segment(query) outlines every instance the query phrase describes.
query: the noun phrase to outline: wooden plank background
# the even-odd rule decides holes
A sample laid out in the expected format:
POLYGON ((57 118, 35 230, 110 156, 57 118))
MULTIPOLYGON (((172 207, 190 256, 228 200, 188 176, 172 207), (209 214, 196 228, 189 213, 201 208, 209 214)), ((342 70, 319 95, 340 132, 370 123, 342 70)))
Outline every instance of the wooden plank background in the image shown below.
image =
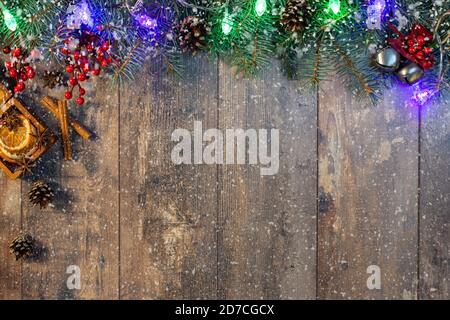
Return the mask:
MULTIPOLYGON (((396 92, 387 92, 384 100, 376 107, 355 102, 336 80, 323 85, 320 90, 311 90, 285 78, 276 63, 254 79, 237 79, 228 66, 219 60, 198 57, 190 59, 185 79, 164 75, 154 75, 151 67, 144 68, 136 81, 122 86, 109 85, 97 80, 89 92, 89 104, 85 107, 72 107, 71 113, 96 133, 93 142, 73 136, 76 160, 63 163, 59 146, 55 146, 41 161, 33 177, 12 182, 0 174, 0 299, 446 299, 450 297, 449 201, 450 113, 444 103, 417 109, 396 92), (276 176, 261 176, 257 165, 174 165, 171 161, 171 133, 178 128, 193 130, 194 121, 201 121, 204 128, 280 129, 280 170, 276 176), (34 259, 16 262, 8 250, 8 244, 21 229, 37 237, 41 253, 34 259), (30 206, 27 197, 31 180, 46 179, 56 189, 57 199, 51 208, 41 211, 30 206), (66 268, 72 265, 80 266, 81 290, 68 290, 66 268), (367 268, 372 265, 380 266, 381 289, 369 290, 367 268)), ((62 92, 36 89, 24 102, 57 131, 57 121, 39 107, 38 101, 45 93, 57 96, 62 92)))

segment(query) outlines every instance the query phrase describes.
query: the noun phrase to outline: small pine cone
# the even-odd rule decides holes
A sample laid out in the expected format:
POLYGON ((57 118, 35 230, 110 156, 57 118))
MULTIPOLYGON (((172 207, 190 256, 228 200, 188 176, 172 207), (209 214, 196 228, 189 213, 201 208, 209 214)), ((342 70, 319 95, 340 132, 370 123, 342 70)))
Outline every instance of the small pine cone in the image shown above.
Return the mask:
POLYGON ((199 51, 205 48, 207 43, 206 39, 209 33, 209 28, 208 28, 204 19, 200 17, 194 16, 188 16, 181 21, 178 26, 178 35, 177 35, 179 44, 183 52, 195 54, 199 51))
POLYGON ((303 30, 307 27, 309 11, 308 5, 306 0, 288 0, 284 9, 281 14, 281 18, 280 20, 281 24, 287 32, 291 32, 291 33, 304 31, 303 30))
POLYGON ((17 261, 18 260, 22 258, 25 259, 33 255, 34 247, 34 241, 31 235, 22 233, 13 240, 9 246, 10 250, 10 253, 14 254, 17 261))
POLYGON ((31 189, 29 193, 29 199, 30 201, 34 206, 39 205, 41 209, 45 209, 48 205, 48 204, 52 202, 54 196, 54 192, 53 191, 47 184, 42 181, 37 181, 32 184, 31 189))

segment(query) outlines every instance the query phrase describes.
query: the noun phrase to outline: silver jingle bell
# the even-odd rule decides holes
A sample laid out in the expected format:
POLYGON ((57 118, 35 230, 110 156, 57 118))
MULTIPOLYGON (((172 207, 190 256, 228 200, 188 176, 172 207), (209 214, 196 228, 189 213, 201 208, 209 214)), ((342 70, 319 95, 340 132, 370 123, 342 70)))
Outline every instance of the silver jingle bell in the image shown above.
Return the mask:
POLYGON ((387 72, 391 72, 396 70, 399 68, 401 60, 400 54, 397 51, 390 47, 386 47, 386 48, 376 54, 375 59, 374 61, 376 66, 382 70, 387 72))
POLYGON ((424 72, 422 68, 415 63, 414 62, 410 62, 410 63, 401 68, 397 73, 397 77, 403 82, 408 84, 411 85, 415 83, 421 79, 424 75, 424 72))

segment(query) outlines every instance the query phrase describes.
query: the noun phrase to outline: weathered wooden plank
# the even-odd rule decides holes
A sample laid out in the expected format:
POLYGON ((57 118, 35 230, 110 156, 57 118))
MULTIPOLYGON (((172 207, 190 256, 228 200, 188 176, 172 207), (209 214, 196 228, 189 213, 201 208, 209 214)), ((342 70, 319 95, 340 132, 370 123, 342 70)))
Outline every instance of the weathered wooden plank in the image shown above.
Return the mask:
POLYGON ((21 230, 21 182, 9 180, 4 173, 0 173, 0 188, 1 192, 0 197, 0 300, 11 299, 21 299, 21 261, 15 261, 15 256, 9 253, 9 243, 18 235, 21 230))
POLYGON ((217 118, 217 68, 215 63, 201 58, 189 60, 186 79, 181 80, 173 76, 151 76, 147 68, 140 77, 145 80, 126 85, 121 92, 121 204, 121 299, 169 299, 173 298, 186 299, 212 299, 216 297, 217 256, 215 223, 217 216, 217 169, 215 165, 175 165, 171 160, 171 152, 176 143, 171 141, 172 132, 178 128, 193 131, 195 121, 201 121, 204 128, 215 128, 217 118))
POLYGON ((237 80, 226 64, 220 64, 220 86, 219 128, 223 131, 227 129, 279 129, 280 139, 279 172, 274 175, 261 176, 260 165, 231 165, 221 166, 219 170, 220 197, 219 202, 219 297, 230 299, 286 299, 315 298, 316 198, 316 104, 315 93, 300 89, 297 83, 288 81, 276 65, 255 79, 237 80))
POLYGON ((418 116, 417 109, 405 104, 399 90, 387 94, 386 100, 375 107, 363 105, 353 100, 350 93, 344 89, 338 80, 324 85, 320 93, 319 104, 319 205, 318 298, 325 299, 377 298, 384 299, 410 299, 416 297, 417 281, 417 207, 418 169, 418 116), (372 265, 379 266, 381 271, 381 289, 368 289, 367 282, 369 276, 367 268, 372 265))
POLYGON ((425 105, 422 110, 421 149, 420 219, 419 223, 420 229, 420 258, 419 256, 420 266, 419 299, 450 299, 450 213, 449 208, 450 198, 450 114, 447 103, 443 102, 435 105, 429 104, 425 105))
MULTIPOLYGON (((27 180, 42 179, 49 182, 56 191, 56 200, 54 206, 43 211, 31 206, 26 199, 30 186, 29 181, 25 181, 22 195, 23 203, 24 227, 34 235, 42 247, 41 252, 34 260, 24 263, 23 272, 23 299, 118 299, 118 266, 119 246, 118 230, 119 204, 118 167, 118 87, 107 85, 99 80, 89 93, 90 98, 86 106, 78 107, 74 103, 70 103, 70 113, 80 122, 95 133, 96 139, 92 141, 83 140, 72 132, 74 161, 63 161, 60 140, 35 170, 35 174, 27 180), (81 289, 68 289, 67 280, 70 275, 66 273, 69 266, 76 266, 80 268, 81 278, 81 289)), ((57 120, 45 110, 39 107, 39 100, 45 93, 35 95, 35 109, 50 122, 53 123, 54 132, 59 134, 57 120)))

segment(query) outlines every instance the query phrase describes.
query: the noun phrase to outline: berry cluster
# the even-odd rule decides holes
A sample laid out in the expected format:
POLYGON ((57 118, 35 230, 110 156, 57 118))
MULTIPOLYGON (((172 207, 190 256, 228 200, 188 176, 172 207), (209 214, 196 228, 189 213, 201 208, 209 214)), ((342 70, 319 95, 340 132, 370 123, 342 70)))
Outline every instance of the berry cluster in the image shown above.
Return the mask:
POLYGON ((64 45, 60 50, 62 54, 66 56, 66 71, 70 76, 68 81, 70 89, 65 94, 65 98, 70 101, 73 97, 75 88, 78 88, 78 97, 76 100, 77 105, 83 105, 85 102, 84 96, 86 91, 81 84, 90 78, 91 74, 95 76, 100 75, 102 68, 106 68, 114 61, 110 54, 110 42, 101 40, 96 34, 86 31, 82 31, 78 36, 65 40, 64 45))
POLYGON ((6 62, 5 65, 8 71, 9 77, 15 79, 16 83, 14 87, 14 93, 19 93, 25 90, 25 82, 29 80, 29 79, 33 79, 36 75, 34 68, 31 65, 29 61, 29 55, 25 51, 18 47, 12 49, 8 46, 3 48, 3 54, 11 54, 12 59, 6 62))
POLYGON ((402 34, 396 27, 391 24, 388 24, 389 28, 400 37, 396 38, 398 39, 390 38, 388 40, 392 47, 404 57, 409 60, 419 65, 422 69, 427 70, 433 67, 435 60, 433 54, 433 50, 431 47, 433 38, 433 34, 421 24, 416 23, 412 26, 411 31, 407 34, 402 34))
POLYGON ((418 35, 417 37, 411 37, 407 36, 404 47, 408 50, 409 53, 415 57, 418 61, 423 61, 423 65, 424 69, 428 69, 432 67, 432 63, 428 57, 431 55, 432 51, 431 47, 425 47, 426 42, 428 42, 432 39, 427 38, 422 35, 418 35))

